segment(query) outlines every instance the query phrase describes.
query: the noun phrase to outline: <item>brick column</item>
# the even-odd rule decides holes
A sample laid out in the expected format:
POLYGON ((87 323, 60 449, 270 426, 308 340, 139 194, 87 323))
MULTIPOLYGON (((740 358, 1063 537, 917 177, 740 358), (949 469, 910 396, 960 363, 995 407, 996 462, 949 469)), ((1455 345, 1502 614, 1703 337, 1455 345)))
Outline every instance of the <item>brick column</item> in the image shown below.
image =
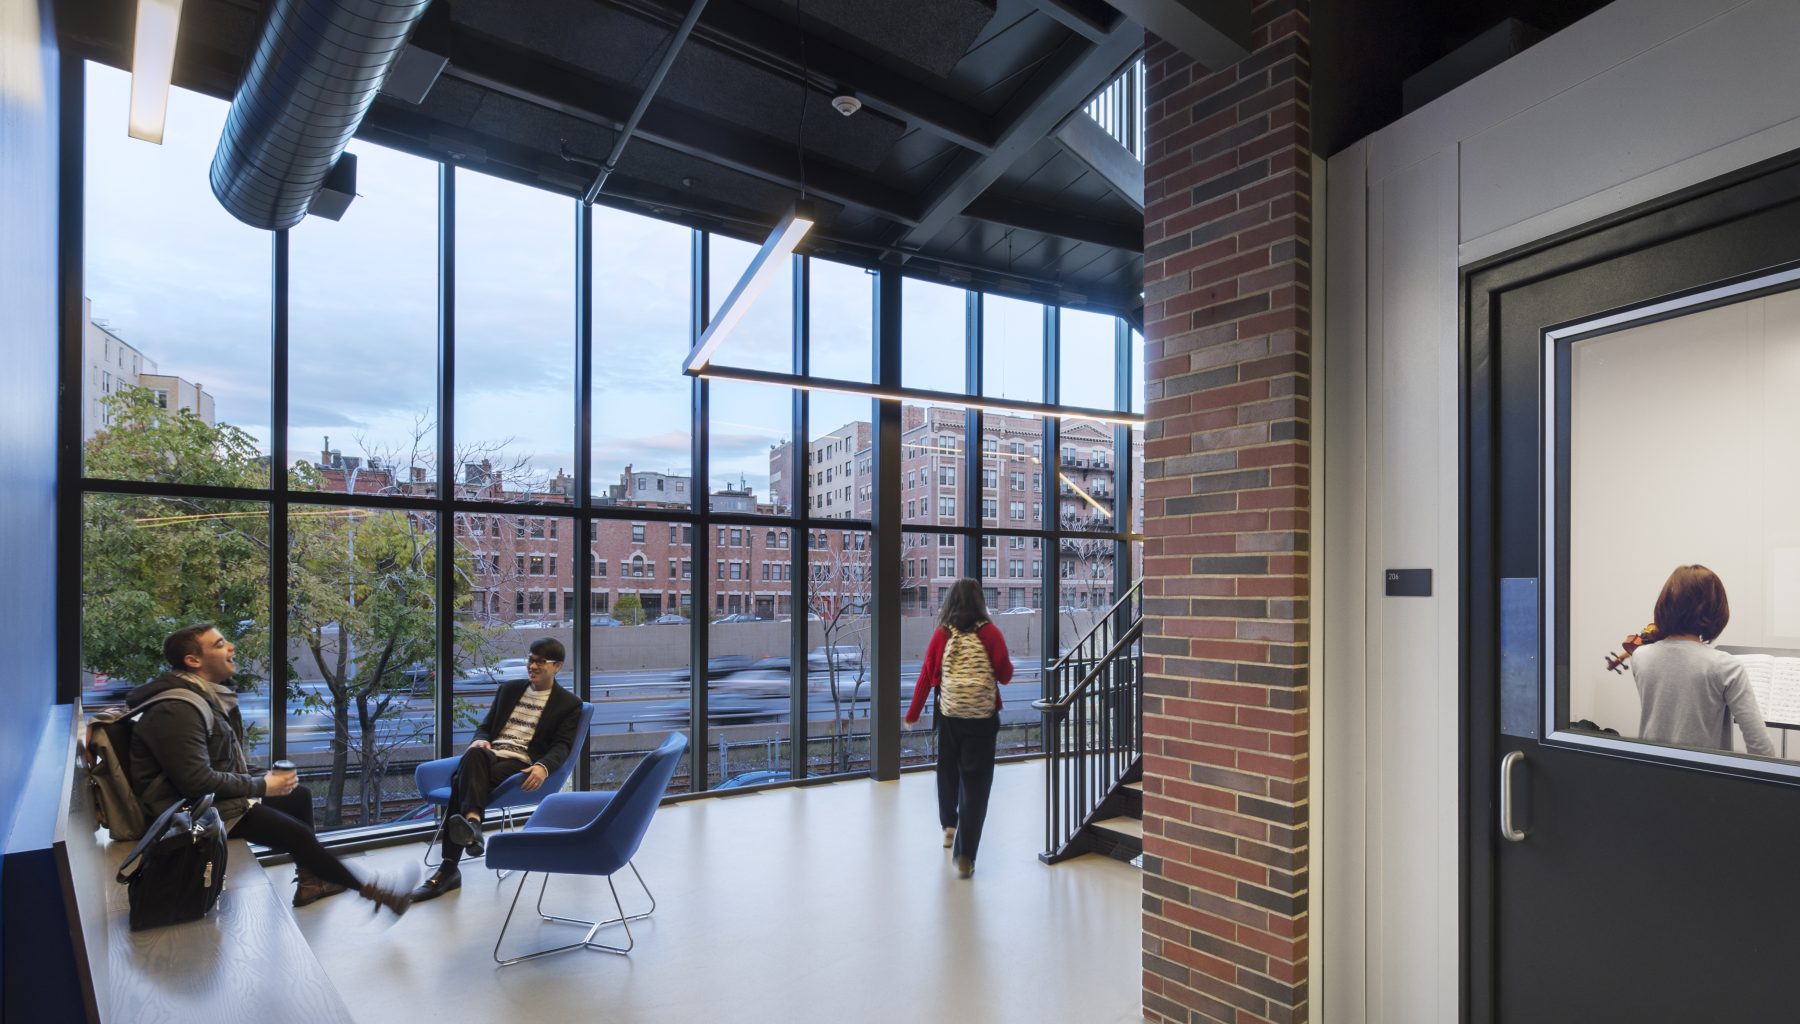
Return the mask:
POLYGON ((1177 1022, 1302 1022, 1307 1019, 1308 895, 1308 671, 1311 198, 1309 0, 1259 0, 1251 55, 1235 67, 1209 72, 1157 39, 1148 48, 1145 278, 1148 410, 1146 439, 1144 1009, 1147 1020, 1177 1022))

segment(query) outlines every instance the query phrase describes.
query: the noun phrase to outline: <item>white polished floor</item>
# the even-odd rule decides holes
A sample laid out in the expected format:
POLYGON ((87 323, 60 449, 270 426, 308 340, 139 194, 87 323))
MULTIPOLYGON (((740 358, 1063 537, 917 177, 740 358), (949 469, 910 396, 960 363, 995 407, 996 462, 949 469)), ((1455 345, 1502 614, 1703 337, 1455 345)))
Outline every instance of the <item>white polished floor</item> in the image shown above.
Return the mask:
MULTIPOLYGON (((458 1021, 753 1022, 1077 1022, 1099 1024, 1140 1020, 1141 874, 1126 864, 1092 855, 1049 868, 1036 859, 1042 836, 1043 767, 1033 762, 999 767, 975 877, 956 879, 937 827, 933 776, 914 772, 891 784, 863 780, 682 803, 661 808, 635 861, 660 901, 655 916, 632 926, 637 946, 627 958, 582 949, 501 969, 491 959, 494 940, 519 876, 500 882, 479 861, 465 868, 463 889, 415 908, 398 923, 349 893, 294 912, 314 951, 359 1020, 375 1024, 458 1021)), ((592 918, 611 913, 604 880, 556 876, 545 907, 568 916, 592 918)), ((533 877, 508 942, 571 942, 580 932, 568 926, 539 924, 526 906, 538 884, 533 877)), ((416 865, 420 845, 371 852, 354 861, 358 870, 416 865)), ((634 884, 626 871, 618 886, 633 913, 634 884)), ((276 868, 276 882, 285 886, 292 869, 276 868)), ((616 926, 598 938, 617 942, 616 926)))

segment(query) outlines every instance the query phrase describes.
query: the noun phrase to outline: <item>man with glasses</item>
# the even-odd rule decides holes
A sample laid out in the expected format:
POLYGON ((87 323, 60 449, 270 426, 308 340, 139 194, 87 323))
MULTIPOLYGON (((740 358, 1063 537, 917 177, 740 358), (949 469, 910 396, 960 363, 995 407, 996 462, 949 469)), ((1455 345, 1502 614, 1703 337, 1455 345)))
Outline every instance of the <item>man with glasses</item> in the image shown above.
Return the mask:
POLYGON ((562 643, 552 637, 533 641, 527 661, 528 680, 502 684, 453 777, 451 798, 443 831, 442 866, 412 893, 413 902, 432 899, 461 886, 458 864, 464 852, 479 857, 485 850, 481 829, 486 804, 495 787, 515 775, 523 773, 522 790, 535 791, 570 756, 578 736, 580 701, 555 680, 566 654, 562 643))

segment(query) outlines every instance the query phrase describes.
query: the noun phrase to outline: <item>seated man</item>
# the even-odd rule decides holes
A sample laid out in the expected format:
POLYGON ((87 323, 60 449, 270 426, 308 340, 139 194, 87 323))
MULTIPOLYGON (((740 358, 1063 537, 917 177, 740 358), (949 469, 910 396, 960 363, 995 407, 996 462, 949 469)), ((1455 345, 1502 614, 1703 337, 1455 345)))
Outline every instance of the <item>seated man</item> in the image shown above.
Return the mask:
POLYGON ((133 788, 152 819, 175 802, 212 795, 228 835, 292 854, 296 864, 296 907, 349 889, 397 914, 404 913, 410 901, 405 886, 389 887, 377 881, 362 881, 319 843, 312 826, 312 799, 293 771, 250 772, 246 764, 242 718, 236 693, 228 683, 236 671, 234 646, 211 625, 202 624, 181 629, 166 639, 163 652, 171 671, 129 692, 126 702, 131 709, 147 705, 132 732, 128 769, 133 788), (152 699, 171 691, 186 691, 180 699, 152 699), (211 709, 210 723, 194 696, 211 709))
POLYGON ((480 827, 488 800, 496 785, 523 772, 522 790, 533 792, 565 761, 576 745, 581 703, 555 680, 565 656, 563 643, 551 637, 532 642, 527 662, 528 680, 502 684, 453 777, 451 799, 447 808, 440 869, 411 893, 415 902, 434 898, 461 886, 458 863, 464 850, 478 856, 485 850, 480 827))

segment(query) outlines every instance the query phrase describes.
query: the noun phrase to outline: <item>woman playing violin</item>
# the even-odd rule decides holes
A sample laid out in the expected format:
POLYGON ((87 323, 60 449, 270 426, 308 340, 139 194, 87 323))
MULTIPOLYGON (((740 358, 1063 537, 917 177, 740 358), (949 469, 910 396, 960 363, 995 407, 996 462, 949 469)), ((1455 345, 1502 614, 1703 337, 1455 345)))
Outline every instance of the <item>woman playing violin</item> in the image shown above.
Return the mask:
POLYGON ((1749 753, 1774 757, 1775 751, 1744 668, 1734 657, 1711 647, 1730 619, 1726 592, 1718 576, 1701 564, 1677 567, 1664 585, 1654 607, 1654 636, 1645 636, 1628 661, 1641 699, 1640 739, 1693 748, 1732 750, 1732 721, 1742 730, 1749 753))

